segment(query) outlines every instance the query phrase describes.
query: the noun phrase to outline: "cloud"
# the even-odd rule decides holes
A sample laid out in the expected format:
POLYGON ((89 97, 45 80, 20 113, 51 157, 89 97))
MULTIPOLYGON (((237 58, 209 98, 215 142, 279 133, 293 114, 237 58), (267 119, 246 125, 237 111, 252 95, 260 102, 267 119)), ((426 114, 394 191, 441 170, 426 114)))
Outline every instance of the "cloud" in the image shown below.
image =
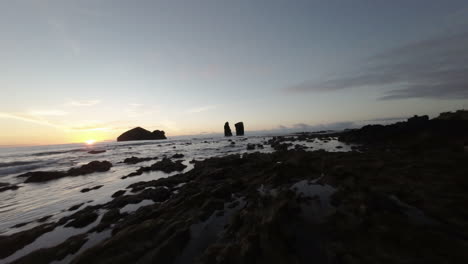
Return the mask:
POLYGON ((308 81, 287 89, 297 92, 319 92, 340 90, 357 87, 374 87, 383 89, 383 93, 379 100, 389 100, 411 98, 464 99, 468 98, 468 42, 468 32, 442 35, 437 37, 403 46, 371 57, 367 60, 355 71, 349 74, 334 77, 321 81, 308 81))
POLYGON ((102 101, 98 100, 85 100, 81 101, 70 101, 68 104, 72 106, 91 106, 99 104, 102 101))
POLYGON ((209 106, 204 106, 191 109, 187 110, 188 113, 198 113, 203 112, 214 109, 217 107, 213 105, 207 105, 209 106))
POLYGON ((43 116, 63 116, 68 115, 68 113, 64 111, 58 110, 32 110, 34 111, 29 111, 28 114, 32 116, 42 117, 43 116))
POLYGON ((31 123, 42 125, 54 127, 59 127, 59 126, 49 121, 44 119, 41 117, 23 113, 12 113, 0 112, 0 118, 18 120, 31 123))
POLYGON ((61 129, 67 131, 88 131, 109 130, 113 129, 99 121, 92 120, 78 121, 74 122, 73 125, 58 121, 49 120, 46 118, 61 116, 65 115, 68 113, 57 110, 44 110, 40 111, 31 111, 23 113, 14 113, 0 112, 0 118, 18 120, 30 123, 61 129))
POLYGON ((109 127, 105 127, 94 125, 83 125, 85 126, 80 126, 68 127, 67 130, 78 131, 99 131, 109 130, 113 129, 109 127))

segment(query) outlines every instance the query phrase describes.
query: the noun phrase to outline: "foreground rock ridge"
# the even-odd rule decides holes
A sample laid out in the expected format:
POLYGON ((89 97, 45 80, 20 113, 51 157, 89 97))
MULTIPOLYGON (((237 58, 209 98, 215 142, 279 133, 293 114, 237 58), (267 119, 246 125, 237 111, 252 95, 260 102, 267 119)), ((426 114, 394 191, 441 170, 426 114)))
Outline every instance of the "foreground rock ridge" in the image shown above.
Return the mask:
POLYGON ((144 140, 156 140, 167 139, 164 131, 156 130, 152 132, 149 131, 140 127, 136 127, 121 134, 117 139, 117 141, 123 141, 144 140))
MULTIPOLYGON (((75 212, 52 223, 48 223, 8 236, 0 236, 0 259, 10 255, 44 234, 60 226, 79 228, 97 222, 87 233, 70 237, 60 244, 34 251, 18 259, 12 263, 47 263, 69 257, 72 263, 291 263, 468 263, 468 149, 468 121, 444 115, 444 118, 413 117, 407 121, 385 126, 367 126, 360 129, 336 133, 301 133, 293 135, 275 137, 263 142, 276 150, 272 153, 253 152, 261 146, 252 145, 246 153, 195 161, 193 170, 165 178, 133 183, 123 190, 116 190, 109 203, 86 206, 79 204, 68 210, 75 212), (305 151, 297 142, 329 142, 332 137, 353 144, 353 151, 347 152, 305 151), (107 231, 111 233, 108 238, 89 248, 82 249, 91 233, 107 231), (129 204, 137 204, 145 200, 154 201, 129 214, 119 210, 129 204)), ((144 166, 127 177, 135 177, 153 170, 180 171, 185 168, 175 154, 172 158, 165 157, 150 166, 144 166)), ((132 157, 125 162, 136 164, 140 159, 132 157)), ((147 161, 157 158, 149 157, 147 161)))

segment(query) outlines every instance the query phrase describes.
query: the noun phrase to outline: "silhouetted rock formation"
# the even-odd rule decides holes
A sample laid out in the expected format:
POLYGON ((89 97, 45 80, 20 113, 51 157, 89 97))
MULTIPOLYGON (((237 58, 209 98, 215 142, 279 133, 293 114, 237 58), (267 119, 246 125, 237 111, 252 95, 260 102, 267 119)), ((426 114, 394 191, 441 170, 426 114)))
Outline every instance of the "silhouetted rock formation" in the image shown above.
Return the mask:
POLYGON ((420 146, 437 145, 441 147, 447 147, 453 144, 459 149, 463 146, 463 142, 468 142, 468 120, 465 121, 462 110, 455 113, 443 113, 437 118, 429 120, 428 116, 415 116, 408 119, 407 122, 400 122, 386 126, 380 125, 366 125, 360 129, 347 131, 339 135, 339 139, 344 142, 384 144, 392 143, 407 147, 410 146, 420 146))
POLYGON ((156 130, 152 132, 149 131, 140 127, 135 128, 125 132, 118 137, 116 141, 123 141, 142 140, 154 140, 167 139, 164 131, 156 130))
POLYGON ((227 136, 232 136, 232 132, 229 125, 229 122, 226 122, 224 126, 224 135, 227 136))
POLYGON ((468 110, 458 110, 455 112, 446 112, 442 113, 436 118, 434 119, 445 120, 468 120, 468 110))
POLYGON ((243 122, 239 122, 235 124, 236 134, 236 136, 243 136, 244 134, 244 126, 243 122))

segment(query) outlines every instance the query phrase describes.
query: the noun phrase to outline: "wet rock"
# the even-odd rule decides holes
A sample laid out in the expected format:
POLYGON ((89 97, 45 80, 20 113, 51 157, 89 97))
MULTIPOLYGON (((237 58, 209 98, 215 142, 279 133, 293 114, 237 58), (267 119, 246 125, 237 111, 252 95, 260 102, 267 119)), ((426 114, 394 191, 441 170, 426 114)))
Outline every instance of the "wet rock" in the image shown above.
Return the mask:
POLYGON ((247 150, 254 150, 256 147, 256 145, 254 144, 248 143, 247 146, 247 150))
POLYGON ((157 158, 159 157, 154 157, 140 158, 132 156, 133 157, 127 158, 123 161, 123 163, 130 164, 136 164, 142 162, 153 160, 159 159, 157 158))
POLYGON ((20 187, 16 185, 12 185, 8 183, 4 183, 0 182, 0 192, 6 191, 9 190, 16 190, 20 187))
POLYGON ((16 177, 27 177, 24 183, 35 182, 43 182, 58 179, 63 177, 72 176, 76 176, 90 174, 96 172, 104 172, 109 170, 112 166, 111 162, 105 161, 93 161, 81 166, 82 167, 72 168, 67 171, 39 171, 29 172, 22 174, 16 177))
POLYGON ((155 163, 148 167, 141 167, 135 172, 129 174, 129 175, 122 177, 122 179, 124 179, 128 177, 131 177, 140 175, 144 172, 155 171, 162 171, 166 173, 170 173, 176 171, 180 171, 184 170, 187 166, 183 164, 182 165, 182 160, 178 160, 174 162, 168 158, 164 157, 161 161, 155 163))
POLYGON ((87 152, 90 154, 98 154, 106 152, 106 150, 92 150, 87 152))
POLYGON ((236 136, 243 136, 244 134, 244 126, 243 122, 239 122, 235 124, 236 134, 236 136))
POLYGON ((81 204, 77 204, 72 206, 67 210, 70 211, 74 211, 80 208, 84 203, 79 203, 81 204))
POLYGON ((65 258, 67 255, 76 253, 87 241, 88 239, 86 234, 82 234, 80 235, 72 236, 62 243, 54 247, 48 248, 42 248, 34 251, 10 263, 19 264, 27 264, 31 263, 40 264, 46 264, 50 263, 54 261, 59 261, 65 258))
POLYGON ((27 225, 31 223, 32 222, 21 222, 23 223, 14 224, 16 225, 12 226, 12 228, 19 228, 27 225))
POLYGON ((124 190, 120 190, 118 191, 111 195, 113 196, 110 197, 114 198, 122 196, 126 191, 124 190))
POLYGON ((232 132, 230 126, 229 127, 229 122, 226 122, 224 126, 224 135, 227 137, 232 136, 232 132))
POLYGON ((76 176, 90 174, 96 172, 104 172, 109 170, 112 166, 112 164, 108 161, 91 161, 93 162, 89 162, 89 163, 77 168, 72 168, 65 174, 71 176, 76 176))
POLYGON ((154 201, 155 202, 161 202, 167 200, 171 194, 171 193, 168 188, 162 187, 157 187, 154 189, 146 189, 139 194, 138 196, 142 197, 144 199, 149 199, 154 201))
POLYGON ((42 217, 37 220, 38 223, 42 223, 45 222, 52 217, 52 215, 49 215, 42 217))
POLYGON ((93 206, 88 206, 72 214, 73 215, 66 216, 60 219, 57 223, 59 225, 65 225, 65 227, 72 227, 79 228, 84 227, 94 222, 97 218, 98 217, 97 210, 103 206, 104 205, 95 205, 93 206))
POLYGON ((177 159, 183 158, 185 156, 182 154, 176 153, 178 154, 174 154, 172 157, 172 158, 177 159))
POLYGON ((123 141, 144 140, 154 140, 167 139, 164 131, 156 130, 152 132, 149 131, 140 127, 137 127, 125 132, 118 137, 116 141, 123 141))
POLYGON ((27 177, 25 181, 25 183, 34 182, 43 182, 61 178, 66 176, 68 175, 64 172, 58 171, 36 171, 32 172, 28 172, 24 174, 22 174, 16 177, 27 177))
POLYGON ((55 224, 43 224, 34 228, 16 233, 9 236, 0 236, 0 258, 4 258, 12 254, 18 250, 22 248, 31 243, 44 233, 52 231, 55 227, 55 224))
POLYGON ((209 200, 208 200, 203 204, 201 208, 200 218, 203 222, 204 221, 210 216, 214 213, 215 210, 220 210, 224 209, 224 204, 223 200, 219 199, 211 199, 209 200))
POLYGON ((105 213, 101 219, 100 223, 94 228, 90 231, 94 231, 101 232, 106 229, 110 227, 113 223, 117 223, 118 220, 123 217, 127 215, 126 213, 122 214, 121 214, 119 209, 115 208, 113 209, 111 209, 105 213))
POLYGON ((97 185, 99 186, 95 186, 90 188, 85 188, 80 191, 81 192, 83 193, 88 192, 94 190, 100 189, 100 188, 104 186, 102 185, 97 185))

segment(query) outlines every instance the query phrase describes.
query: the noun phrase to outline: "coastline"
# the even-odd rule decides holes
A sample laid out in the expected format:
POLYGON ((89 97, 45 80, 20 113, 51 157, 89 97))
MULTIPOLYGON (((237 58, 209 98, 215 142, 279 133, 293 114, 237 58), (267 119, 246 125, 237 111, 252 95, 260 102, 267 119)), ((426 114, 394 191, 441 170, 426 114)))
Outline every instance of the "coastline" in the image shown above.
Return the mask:
POLYGON ((193 162, 193 170, 156 180, 135 182, 117 194, 107 203, 76 208, 76 212, 55 222, 0 238, 2 256, 6 256, 51 230, 66 225, 89 228, 84 234, 73 236, 55 246, 32 252, 17 259, 13 263, 47 263, 51 261, 78 263, 112 263, 161 261, 165 263, 304 263, 314 260, 319 263, 456 263, 468 260, 468 225, 466 220, 468 156, 466 148, 467 121, 434 122, 426 123, 403 122, 399 125, 371 127, 331 134, 306 133, 272 138, 264 143, 276 150, 271 153, 250 152, 211 158, 193 162), (296 141, 328 141, 337 136, 342 141, 359 144, 348 152, 308 151, 296 141), (148 200, 155 202, 128 213, 120 210, 128 205, 141 204, 148 200), (105 238, 85 248, 80 248, 96 234, 105 234, 105 238), (404 136, 398 137, 395 129, 402 129, 404 136), (440 130, 439 126, 450 129, 440 130))

